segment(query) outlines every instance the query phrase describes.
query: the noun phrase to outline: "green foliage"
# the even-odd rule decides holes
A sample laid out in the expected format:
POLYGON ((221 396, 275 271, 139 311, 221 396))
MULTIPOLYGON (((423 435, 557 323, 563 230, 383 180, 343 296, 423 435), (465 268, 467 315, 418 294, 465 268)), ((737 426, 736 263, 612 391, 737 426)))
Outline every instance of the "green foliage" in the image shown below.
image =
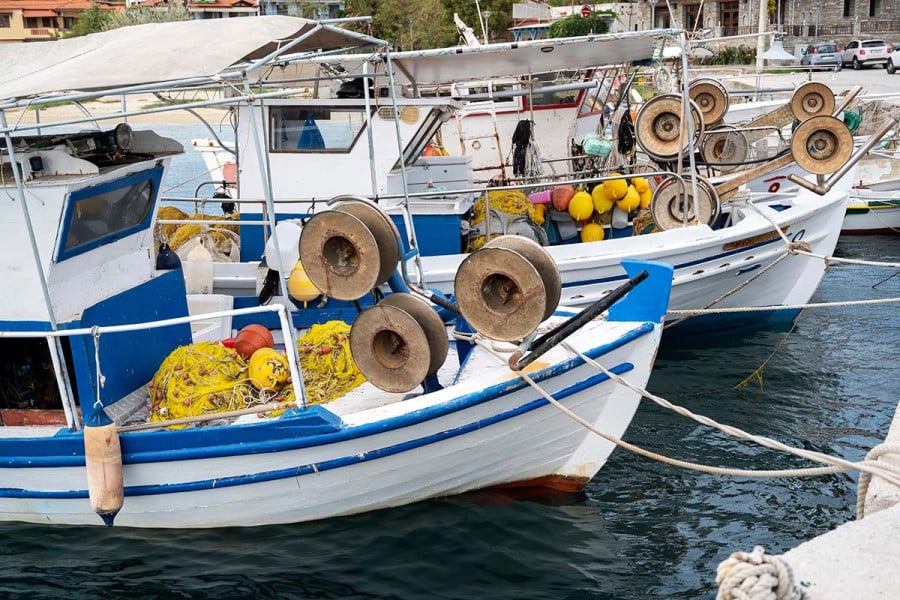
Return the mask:
POLYGON ((164 22, 190 20, 192 17, 187 8, 179 3, 172 2, 152 7, 140 6, 131 7, 123 11, 115 11, 108 20, 104 28, 106 30, 135 25, 164 22))
POLYGON ((756 50, 747 46, 742 45, 737 47, 727 47, 718 50, 714 56, 704 60, 704 64, 711 65, 737 65, 754 64, 756 60, 756 50))
POLYGON ((770 15, 776 15, 777 13, 777 0, 767 0, 767 13, 770 15))
POLYGON ((582 17, 580 13, 573 14, 550 25, 548 36, 550 38, 568 37, 595 34, 601 34, 606 33, 610 30, 607 22, 610 16, 617 16, 613 11, 594 11, 587 18, 582 17))
POLYGON ((103 31, 110 18, 113 11, 101 9, 94 4, 90 8, 80 13, 71 29, 66 35, 66 37, 77 37, 103 31))

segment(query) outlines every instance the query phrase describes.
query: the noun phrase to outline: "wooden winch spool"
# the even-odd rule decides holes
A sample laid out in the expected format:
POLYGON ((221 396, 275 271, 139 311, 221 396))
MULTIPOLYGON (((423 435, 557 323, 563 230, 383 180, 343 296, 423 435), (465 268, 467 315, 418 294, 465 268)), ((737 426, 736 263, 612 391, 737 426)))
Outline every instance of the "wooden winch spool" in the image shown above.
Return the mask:
POLYGON ((718 80, 707 78, 695 79, 690 83, 688 93, 691 100, 695 102, 702 113, 707 127, 722 120, 727 112, 729 105, 729 100, 726 88, 718 80))
POLYGON ((507 235, 496 238, 469 256, 462 262, 455 278, 456 299, 461 314, 476 331, 490 338, 502 341, 519 341, 531 334, 557 308, 561 294, 561 280, 558 269, 549 254, 537 243, 524 237, 507 235))
POLYGON ((652 158, 658 161, 669 161, 676 158, 679 154, 689 152, 703 136, 705 126, 702 113, 695 102, 688 100, 691 114, 692 131, 688 132, 686 125, 682 128, 682 97, 677 94, 661 94, 644 103, 637 116, 635 126, 635 136, 639 146, 652 158))
POLYGON ((745 135, 735 127, 726 125, 709 132, 705 136, 702 143, 700 152, 704 162, 713 167, 723 174, 739 168, 749 155, 749 143, 745 135))
POLYGON ((825 175, 835 172, 847 162, 852 154, 853 148, 853 137, 846 125, 840 119, 830 116, 824 115, 810 118, 801 123, 793 133, 791 140, 791 151, 794 159, 799 166, 808 172, 819 175, 825 175))
POLYGON ((347 197, 330 209, 316 214, 304 225, 300 239, 300 260, 309 280, 326 295, 341 300, 356 300, 387 280, 397 267, 400 258, 399 233, 390 218, 368 201, 351 197, 347 197))
POLYGON ((812 117, 818 116, 831 115, 835 108, 835 99, 833 91, 826 85, 818 82, 806 82, 798 87, 793 94, 789 104, 791 112, 796 120, 802 122, 812 117))
POLYGON ((447 358, 449 347, 448 337, 440 316, 423 300, 410 294, 399 293, 389 295, 376 305, 365 310, 355 319, 350 332, 350 348, 354 361, 367 380, 380 389, 397 393, 408 392, 421 384, 426 377, 435 374, 447 358))
POLYGON ((662 182, 654 193, 650 208, 653 219, 659 229, 667 230, 698 222, 703 224, 712 225, 720 215, 720 199, 715 187, 708 182, 705 178, 698 176, 696 181, 698 198, 697 202, 699 213, 695 214, 693 195, 692 175, 684 175, 686 190, 686 196, 682 194, 682 189, 677 179, 669 178, 662 182))

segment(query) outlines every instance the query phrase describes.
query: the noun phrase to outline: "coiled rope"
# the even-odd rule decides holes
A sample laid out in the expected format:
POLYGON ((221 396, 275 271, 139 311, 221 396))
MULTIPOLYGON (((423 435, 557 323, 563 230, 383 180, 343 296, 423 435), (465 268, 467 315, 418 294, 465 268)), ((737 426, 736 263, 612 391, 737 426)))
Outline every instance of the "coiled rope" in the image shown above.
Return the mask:
POLYGON ((763 546, 756 546, 752 552, 735 552, 718 566, 716 580, 719 590, 715 600, 802 600, 808 597, 803 590, 795 584, 792 570, 789 564, 777 556, 766 555, 763 546))

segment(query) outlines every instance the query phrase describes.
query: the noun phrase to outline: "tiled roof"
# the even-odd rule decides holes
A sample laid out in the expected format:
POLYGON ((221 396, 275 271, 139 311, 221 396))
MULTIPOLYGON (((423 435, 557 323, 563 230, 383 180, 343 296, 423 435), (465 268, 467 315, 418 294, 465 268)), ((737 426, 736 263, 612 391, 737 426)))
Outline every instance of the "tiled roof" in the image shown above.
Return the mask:
MULTIPOLYGON (((191 1, 188 2, 188 8, 193 9, 223 9, 239 7, 240 6, 254 8, 258 8, 258 3, 253 0, 215 0, 211 1, 199 1, 201 2, 191 1)), ((151 6, 164 3, 168 0, 146 0, 142 5, 151 6)))
POLYGON ((114 8, 125 7, 121 2, 110 2, 102 0, 0 0, 0 10, 8 11, 11 10, 49 10, 53 11, 60 10, 70 11, 79 10, 86 10, 95 4, 102 8, 114 8))

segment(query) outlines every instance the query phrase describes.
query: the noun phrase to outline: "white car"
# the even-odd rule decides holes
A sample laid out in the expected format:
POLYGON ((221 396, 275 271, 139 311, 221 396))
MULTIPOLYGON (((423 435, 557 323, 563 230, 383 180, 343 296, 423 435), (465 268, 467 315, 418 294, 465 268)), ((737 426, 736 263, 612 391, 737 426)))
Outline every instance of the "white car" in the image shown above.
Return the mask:
POLYGON ((893 74, 899 70, 900 70, 900 44, 894 46, 893 51, 889 54, 889 58, 885 65, 886 70, 889 74, 893 74))
POLYGON ((873 39, 869 40, 852 40, 846 45, 841 53, 843 65, 851 64, 854 69, 858 70, 868 65, 875 64, 887 64, 892 48, 884 40, 878 39, 873 39))

